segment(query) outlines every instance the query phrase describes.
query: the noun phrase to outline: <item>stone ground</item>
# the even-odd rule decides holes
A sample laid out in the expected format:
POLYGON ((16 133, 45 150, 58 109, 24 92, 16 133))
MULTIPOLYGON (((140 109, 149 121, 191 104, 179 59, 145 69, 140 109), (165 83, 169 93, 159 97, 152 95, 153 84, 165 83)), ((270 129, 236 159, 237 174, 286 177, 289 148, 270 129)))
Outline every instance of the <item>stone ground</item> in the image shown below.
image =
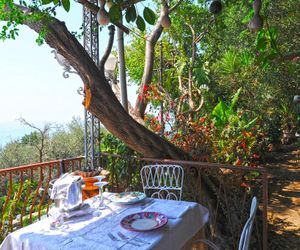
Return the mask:
POLYGON ((269 176, 269 205, 268 210, 269 232, 269 249, 288 250, 300 250, 300 149, 293 146, 284 146, 277 150, 272 152, 268 157, 267 163, 264 166, 268 168, 269 176))

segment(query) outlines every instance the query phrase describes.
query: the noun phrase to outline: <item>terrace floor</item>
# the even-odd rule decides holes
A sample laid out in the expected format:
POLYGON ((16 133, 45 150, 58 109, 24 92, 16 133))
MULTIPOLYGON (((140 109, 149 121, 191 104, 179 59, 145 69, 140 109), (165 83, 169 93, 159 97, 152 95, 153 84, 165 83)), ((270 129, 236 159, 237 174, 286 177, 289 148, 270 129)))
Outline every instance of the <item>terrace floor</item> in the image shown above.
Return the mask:
POLYGON ((265 165, 269 172, 269 202, 268 219, 271 224, 269 230, 270 236, 269 245, 270 249, 287 249, 291 250, 295 249, 299 249, 300 241, 300 149, 292 146, 285 146, 270 153, 268 161, 265 165))

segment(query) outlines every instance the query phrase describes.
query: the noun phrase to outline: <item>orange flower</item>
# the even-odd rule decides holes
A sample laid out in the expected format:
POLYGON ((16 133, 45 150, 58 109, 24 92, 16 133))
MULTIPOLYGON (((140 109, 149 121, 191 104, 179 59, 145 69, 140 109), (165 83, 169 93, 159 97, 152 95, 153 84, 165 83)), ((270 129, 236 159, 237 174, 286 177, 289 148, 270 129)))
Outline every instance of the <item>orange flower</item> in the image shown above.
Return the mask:
POLYGON ((174 139, 178 139, 180 136, 180 134, 178 133, 176 133, 173 138, 174 139))
POLYGON ((241 166, 242 162, 240 159, 237 159, 234 164, 234 165, 239 166, 241 166))
POLYGON ((248 184, 244 182, 242 182, 240 186, 242 187, 249 188, 250 187, 249 184, 248 184))
POLYGON ((244 131, 240 132, 244 135, 242 136, 249 137, 252 135, 251 132, 244 131))

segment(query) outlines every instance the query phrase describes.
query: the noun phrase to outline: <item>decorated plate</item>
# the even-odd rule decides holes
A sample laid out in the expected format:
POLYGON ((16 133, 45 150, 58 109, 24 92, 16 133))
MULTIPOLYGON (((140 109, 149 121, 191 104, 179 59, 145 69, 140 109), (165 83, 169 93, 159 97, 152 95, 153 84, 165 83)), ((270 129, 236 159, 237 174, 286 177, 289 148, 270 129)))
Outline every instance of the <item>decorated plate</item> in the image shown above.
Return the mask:
POLYGON ((122 227, 130 231, 135 231, 139 232, 148 231, 152 230, 157 229, 165 225, 168 221, 168 219, 166 215, 160 213, 154 212, 141 212, 133 214, 127 216, 122 219, 120 223, 122 227))
POLYGON ((124 204, 131 204, 139 202, 145 199, 146 197, 146 195, 144 193, 140 192, 124 192, 115 195, 111 197, 111 201, 114 202, 124 204))

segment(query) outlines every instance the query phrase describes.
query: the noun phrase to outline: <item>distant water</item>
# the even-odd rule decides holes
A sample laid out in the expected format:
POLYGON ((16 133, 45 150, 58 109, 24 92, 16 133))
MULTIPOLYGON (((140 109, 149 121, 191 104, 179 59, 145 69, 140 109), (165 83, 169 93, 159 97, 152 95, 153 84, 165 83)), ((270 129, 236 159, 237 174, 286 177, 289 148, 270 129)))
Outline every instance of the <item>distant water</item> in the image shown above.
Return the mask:
POLYGON ((32 130, 32 129, 23 125, 22 125, 18 122, 7 122, 1 123, 0 121, 0 146, 5 146, 8 142, 22 138, 25 134, 29 134, 32 130))

